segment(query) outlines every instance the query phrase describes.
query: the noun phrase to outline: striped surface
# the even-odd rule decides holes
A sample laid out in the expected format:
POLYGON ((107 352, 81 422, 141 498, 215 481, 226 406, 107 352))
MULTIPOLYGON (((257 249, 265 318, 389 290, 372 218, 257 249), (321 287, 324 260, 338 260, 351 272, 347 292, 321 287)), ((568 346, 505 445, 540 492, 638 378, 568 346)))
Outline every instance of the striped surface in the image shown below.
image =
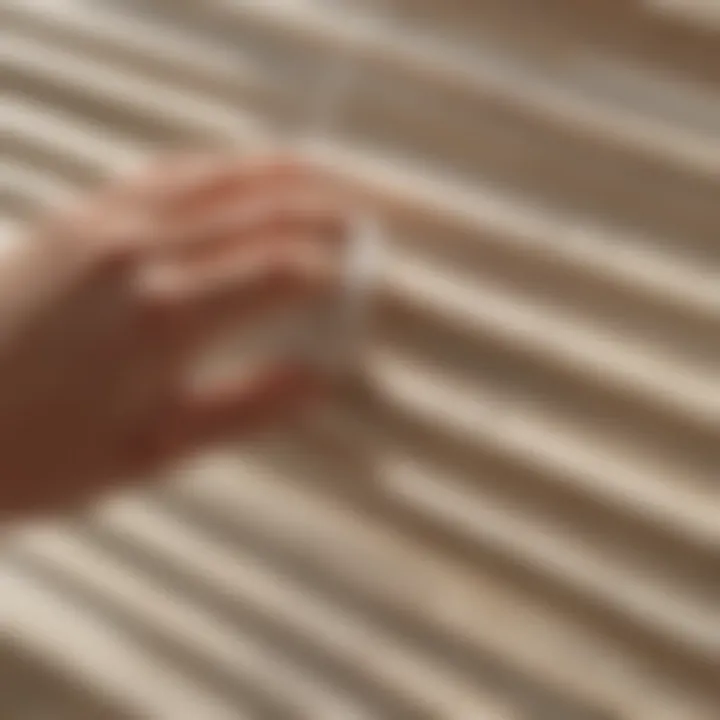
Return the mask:
POLYGON ((709 720, 720 716, 720 511, 718 429, 720 425, 720 32, 702 3, 583 0, 388 0, 277 0, 265 2, 2 2, 0 18, 8 31, 0 73, 9 90, 0 199, 4 228, 19 226, 44 204, 57 202, 163 148, 207 144, 249 149, 314 125, 323 91, 342 62, 350 69, 346 92, 308 143, 308 151, 376 199, 392 237, 381 320, 366 383, 313 429, 198 461, 150 493, 109 502, 95 514, 25 531, 3 549, 0 604, 6 649, 0 650, 0 718, 208 720, 238 718, 521 720, 709 720))

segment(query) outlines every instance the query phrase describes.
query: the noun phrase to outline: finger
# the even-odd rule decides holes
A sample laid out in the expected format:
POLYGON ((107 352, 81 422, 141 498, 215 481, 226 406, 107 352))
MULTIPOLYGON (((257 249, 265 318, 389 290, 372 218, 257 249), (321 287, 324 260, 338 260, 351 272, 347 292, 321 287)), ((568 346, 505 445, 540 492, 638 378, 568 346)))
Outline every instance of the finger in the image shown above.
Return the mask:
POLYGON ((143 173, 107 191, 92 206, 86 224, 103 230, 97 235, 107 236, 104 244, 130 244, 158 252, 179 247, 212 249, 214 241, 235 232, 241 237, 275 212, 278 225, 297 221, 317 224, 320 233, 337 236, 343 210, 349 205, 315 170, 294 160, 282 157, 266 159, 241 160, 210 153, 193 155, 184 155, 157 162, 143 173), (281 207, 283 202, 289 205, 285 211, 281 207))
MULTIPOLYGON (((158 159, 146 167, 120 178, 99 192, 87 207, 89 214, 88 221, 97 227, 120 225, 125 233, 119 240, 146 246, 152 246, 159 237, 159 230, 167 220, 167 208, 172 205, 174 198, 190 192, 201 185, 227 164, 227 159, 220 153, 186 153, 158 159)), ((101 233, 108 234, 109 230, 101 230, 101 233)))
POLYGON ((338 242, 347 234, 349 213, 331 198, 306 194, 288 197, 270 195, 260 196, 239 206, 233 203, 208 216, 202 216, 195 221, 186 223, 183 228, 166 230, 168 239, 158 241, 181 262, 190 259, 214 258, 224 251, 232 251, 241 245, 256 242, 266 242, 285 233, 313 234, 320 242, 338 242))
POLYGON ((308 170, 300 166, 296 161, 286 158, 249 159, 245 158, 237 158, 223 164, 216 172, 203 183, 176 197, 173 208, 181 216, 186 217, 231 198, 238 200, 248 189, 257 185, 267 186, 293 178, 309 175, 308 170))
POLYGON ((273 312, 299 306, 314 297, 319 297, 331 287, 338 273, 331 257, 309 239, 304 246, 299 240, 293 240, 291 248, 279 246, 258 262, 257 280, 247 285, 245 289, 239 287, 236 278, 224 271, 209 274, 205 280, 195 303, 195 323, 197 342, 230 328, 239 328, 242 323, 269 317, 273 312))
POLYGON ((192 153, 173 154, 156 159, 141 169, 121 178, 107 190, 107 197, 119 202, 138 202, 155 204, 165 207, 175 196, 186 193, 208 181, 213 175, 221 171, 228 163, 227 156, 216 152, 198 152, 192 153))
POLYGON ((322 383, 317 375, 302 367, 282 367, 263 371, 252 377, 225 383, 210 390, 188 393, 177 402, 158 437, 161 454, 170 455, 186 452, 212 443, 255 432, 288 416, 320 394, 322 390, 322 383))
POLYGON ((232 203, 237 203, 245 199, 250 193, 263 194, 285 187, 319 186, 323 184, 327 191, 332 187, 324 175, 308 164, 292 158, 280 156, 268 158, 255 158, 231 160, 217 167, 200 182, 177 193, 169 199, 166 210, 178 220, 186 219, 203 212, 232 203))
POLYGON ((49 216, 43 227, 56 243, 62 243, 79 249, 98 248, 147 245, 157 233, 158 221, 153 202, 155 196, 164 191, 164 180, 156 176, 154 170, 149 179, 143 175, 122 179, 102 188, 62 211, 49 216))
POLYGON ((188 347, 197 347, 231 323, 236 328, 244 321, 262 316, 272 309, 286 304, 299 302, 330 286, 335 272, 333 260, 310 238, 304 244, 300 239, 286 237, 268 244, 243 249, 234 256, 224 257, 214 264, 186 269, 161 268, 145 278, 146 286, 141 290, 150 306, 163 309, 167 326, 171 324, 184 339, 183 344, 188 347))
POLYGON ((89 238, 101 251, 106 248, 120 248, 151 249, 162 244, 165 224, 164 210, 171 198, 201 184, 227 162, 222 155, 197 153, 173 156, 157 160, 146 168, 120 180, 99 192, 68 217, 66 233, 75 238, 89 238))
POLYGON ((134 203, 138 201, 154 205, 156 211, 187 213, 202 205, 202 198, 209 197, 229 184, 236 192, 244 184, 252 181, 258 176, 276 177, 288 173, 296 174, 300 170, 294 161, 279 158, 247 160, 234 154, 215 152, 199 152, 173 155, 159 158, 140 170, 121 178, 102 192, 103 197, 114 202, 134 203))

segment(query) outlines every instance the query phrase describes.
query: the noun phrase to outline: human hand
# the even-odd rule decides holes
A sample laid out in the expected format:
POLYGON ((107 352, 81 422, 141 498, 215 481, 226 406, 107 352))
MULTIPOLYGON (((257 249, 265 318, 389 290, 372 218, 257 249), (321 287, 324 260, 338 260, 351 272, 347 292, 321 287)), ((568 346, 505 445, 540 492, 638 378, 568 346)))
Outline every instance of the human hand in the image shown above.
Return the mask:
POLYGON ((123 477, 149 470, 184 453, 233 434, 250 432, 302 405, 318 391, 318 380, 308 368, 287 366, 265 368, 260 375, 201 389, 188 384, 188 370, 212 335, 279 305, 291 304, 323 288, 329 278, 334 241, 342 234, 347 213, 326 180, 302 164, 280 161, 259 162, 207 157, 185 157, 163 162, 136 177, 118 183, 72 212, 47 218, 15 256, 0 266, 0 514, 55 507, 91 494, 123 477))

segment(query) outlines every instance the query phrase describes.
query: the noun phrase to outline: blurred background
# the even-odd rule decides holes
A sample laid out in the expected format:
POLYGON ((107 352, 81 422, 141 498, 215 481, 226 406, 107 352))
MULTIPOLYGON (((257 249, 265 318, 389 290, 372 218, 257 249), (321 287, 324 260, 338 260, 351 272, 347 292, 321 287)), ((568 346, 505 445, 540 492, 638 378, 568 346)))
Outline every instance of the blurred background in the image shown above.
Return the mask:
POLYGON ((292 142, 375 199, 388 236, 387 278, 364 382, 314 426, 199 459, 146 491, 107 500, 92 512, 26 527, 0 548, 0 717, 4 720, 295 720, 718 720, 720 705, 720 3, 715 0, 52 0, 0 0, 4 50, 0 73, 5 87, 1 213, 4 242, 21 239, 23 224, 47 207, 169 148, 225 147, 236 153, 292 142))

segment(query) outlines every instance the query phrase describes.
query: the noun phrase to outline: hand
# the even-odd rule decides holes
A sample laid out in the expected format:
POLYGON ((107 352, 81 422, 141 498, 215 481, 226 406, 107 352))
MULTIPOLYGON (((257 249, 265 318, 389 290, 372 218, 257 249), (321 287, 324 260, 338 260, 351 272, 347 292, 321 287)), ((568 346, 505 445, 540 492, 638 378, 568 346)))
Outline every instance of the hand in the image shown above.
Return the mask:
POLYGON ((254 319, 272 306, 293 303, 322 288, 327 281, 332 250, 342 232, 345 214, 321 176, 302 165, 280 161, 257 162, 207 157, 169 159, 135 178, 121 182, 69 214, 51 216, 32 234, 18 254, 0 266, 0 514, 59 506, 93 493, 124 476, 141 472, 231 434, 250 432, 303 404, 317 391, 317 378, 303 367, 268 367, 259 376, 199 390, 188 384, 188 370, 212 335, 241 320, 254 319))

